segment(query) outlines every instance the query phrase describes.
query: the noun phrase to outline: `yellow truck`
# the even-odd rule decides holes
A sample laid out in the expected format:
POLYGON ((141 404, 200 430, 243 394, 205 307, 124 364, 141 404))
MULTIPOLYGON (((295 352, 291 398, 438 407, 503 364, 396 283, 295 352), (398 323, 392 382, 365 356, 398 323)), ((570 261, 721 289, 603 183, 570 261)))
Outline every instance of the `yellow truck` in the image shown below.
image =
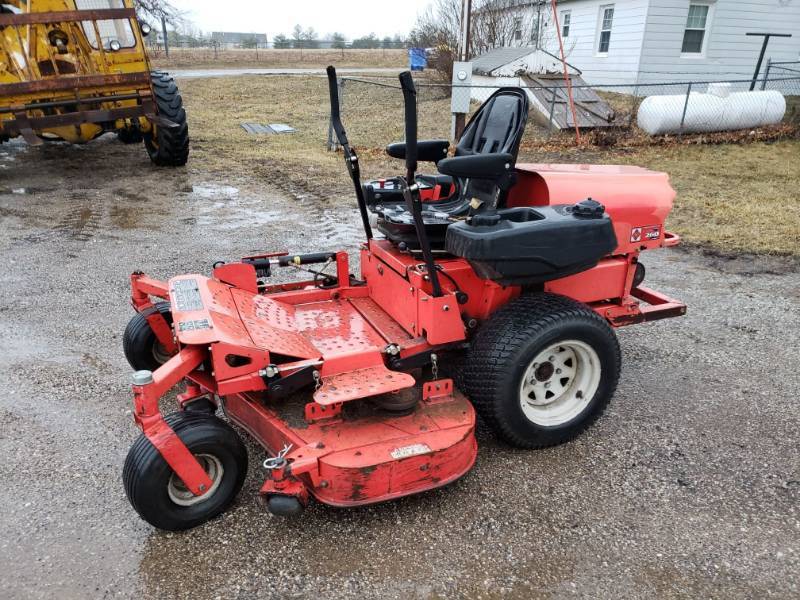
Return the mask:
POLYGON ((143 39, 150 33, 150 26, 138 19, 132 0, 0 0, 0 143, 19 136, 34 146, 54 139, 78 144, 88 142, 107 132, 115 132, 123 143, 143 143, 153 163, 160 166, 181 166, 186 164, 189 152, 188 126, 181 96, 173 78, 165 72, 151 70, 143 39))

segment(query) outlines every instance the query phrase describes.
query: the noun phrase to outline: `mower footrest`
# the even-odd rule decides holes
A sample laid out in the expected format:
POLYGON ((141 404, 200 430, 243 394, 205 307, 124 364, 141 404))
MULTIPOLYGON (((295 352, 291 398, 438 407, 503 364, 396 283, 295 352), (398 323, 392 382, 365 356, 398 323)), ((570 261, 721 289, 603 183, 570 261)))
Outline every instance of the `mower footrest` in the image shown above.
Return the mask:
POLYGON ((390 370, 381 365, 371 367, 322 378, 322 386, 314 393, 314 400, 321 405, 329 405, 398 391, 415 385, 415 379, 409 374, 390 370))

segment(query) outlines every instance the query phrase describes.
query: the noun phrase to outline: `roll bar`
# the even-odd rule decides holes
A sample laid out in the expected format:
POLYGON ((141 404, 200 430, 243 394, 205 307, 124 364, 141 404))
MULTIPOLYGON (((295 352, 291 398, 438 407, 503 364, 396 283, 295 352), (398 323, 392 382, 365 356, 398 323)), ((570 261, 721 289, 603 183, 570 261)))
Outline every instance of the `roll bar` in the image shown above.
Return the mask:
POLYGON ((417 169, 418 149, 417 112, 417 95, 416 88, 411 73, 407 71, 399 75, 404 100, 405 122, 405 142, 406 148, 405 157, 407 174, 406 181, 411 185, 415 180, 415 174, 417 169))
POLYGON ((367 240, 372 239, 373 235, 368 215, 366 202, 360 178, 360 169, 357 154, 350 146, 341 118, 340 103, 336 71, 333 66, 328 66, 326 71, 328 79, 331 110, 331 121, 333 129, 339 143, 342 148, 348 172, 353 182, 359 209, 365 233, 367 240))
POLYGON ((410 71, 402 72, 399 77, 404 99, 405 119, 406 167, 406 180, 400 179, 400 184, 406 205, 413 217, 416 232, 426 267, 427 273, 431 283, 434 298, 442 296, 441 286, 424 223, 419 187, 416 182, 415 175, 417 168, 418 149, 417 144, 417 92, 410 71))
MULTIPOLYGON (((406 143, 406 178, 399 178, 399 184, 406 204, 413 217, 416 232, 434 297, 442 296, 441 285, 424 224, 421 200, 415 178, 418 157, 417 132, 417 92, 410 72, 402 72, 399 77, 404 99, 406 143)), ((331 123, 338 141, 343 150, 346 165, 354 186, 364 229, 368 240, 373 237, 368 215, 366 202, 360 178, 360 171, 357 154, 350 146, 341 117, 339 92, 336 71, 333 66, 327 66, 327 72, 331 109, 331 123)))

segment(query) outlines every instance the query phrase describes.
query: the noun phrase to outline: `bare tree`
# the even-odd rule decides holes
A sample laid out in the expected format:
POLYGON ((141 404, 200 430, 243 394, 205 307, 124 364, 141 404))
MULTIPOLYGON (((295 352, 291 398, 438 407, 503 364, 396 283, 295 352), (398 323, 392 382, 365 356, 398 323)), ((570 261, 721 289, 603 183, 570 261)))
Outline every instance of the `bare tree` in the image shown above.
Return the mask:
POLYGON ((166 0, 135 0, 137 12, 142 16, 149 16, 154 19, 159 20, 163 18, 169 23, 173 25, 179 25, 185 20, 183 13, 176 8, 166 0))
MULTIPOLYGON (((542 49, 554 55, 559 55, 560 51, 550 3, 546 0, 474 0, 471 16, 469 58, 473 58, 495 48, 509 46, 528 46, 542 49)), ((436 50, 429 64, 448 80, 452 74, 452 63, 457 53, 461 24, 461 0, 435 0, 419 18, 409 38, 409 46, 432 48, 436 50)), ((565 42, 564 54, 568 57, 577 43, 574 38, 565 42)))
POLYGON ((531 10, 535 2, 521 2, 517 0, 483 0, 478 5, 472 16, 470 54, 476 56, 497 47, 530 45, 533 40, 535 12, 531 10))
POLYGON ((414 28, 409 35, 409 45, 416 47, 435 48, 446 47, 452 51, 457 47, 460 28, 460 18, 461 4, 459 0, 434 0, 418 18, 414 28))
MULTIPOLYGON (((532 45, 534 26, 537 14, 535 8, 537 4, 542 4, 542 0, 533 1, 511 0, 474 0, 471 16, 469 58, 474 57, 494 48, 513 45, 532 45)), ((431 66, 448 78, 451 74, 453 57, 457 54, 458 42, 461 26, 461 14, 462 2, 458 0, 435 0, 419 18, 409 37, 409 44, 413 46, 435 48, 436 52, 431 66)))

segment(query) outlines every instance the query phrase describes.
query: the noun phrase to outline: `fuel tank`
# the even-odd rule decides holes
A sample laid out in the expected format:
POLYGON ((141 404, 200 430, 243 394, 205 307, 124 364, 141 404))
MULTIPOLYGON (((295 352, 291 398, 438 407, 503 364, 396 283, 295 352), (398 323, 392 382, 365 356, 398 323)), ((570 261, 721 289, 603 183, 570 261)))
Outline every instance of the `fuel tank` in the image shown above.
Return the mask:
POLYGON ((526 164, 516 164, 518 182, 510 191, 506 204, 508 208, 531 206, 542 206, 572 204, 590 198, 603 204, 613 223, 618 245, 612 254, 626 254, 634 251, 658 248, 665 245, 665 222, 672 208, 675 195, 667 174, 634 166, 567 164, 526 164))

